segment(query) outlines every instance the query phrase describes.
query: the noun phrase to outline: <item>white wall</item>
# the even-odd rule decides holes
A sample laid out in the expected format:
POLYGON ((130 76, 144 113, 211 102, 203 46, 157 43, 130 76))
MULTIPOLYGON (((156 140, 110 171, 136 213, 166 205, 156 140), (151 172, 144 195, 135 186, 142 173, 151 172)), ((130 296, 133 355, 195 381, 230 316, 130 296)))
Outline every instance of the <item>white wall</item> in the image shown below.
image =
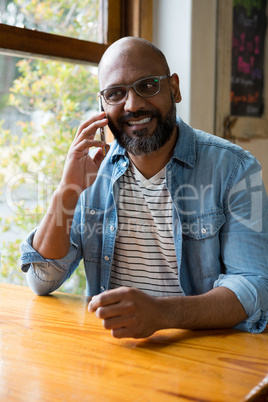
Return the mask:
POLYGON ((178 113, 185 122, 189 124, 190 122, 190 118, 191 64, 191 14, 192 0, 153 0, 153 43, 162 50, 166 57, 172 73, 177 73, 180 78, 180 87, 182 95, 182 99, 181 103, 177 105, 177 109, 178 113))

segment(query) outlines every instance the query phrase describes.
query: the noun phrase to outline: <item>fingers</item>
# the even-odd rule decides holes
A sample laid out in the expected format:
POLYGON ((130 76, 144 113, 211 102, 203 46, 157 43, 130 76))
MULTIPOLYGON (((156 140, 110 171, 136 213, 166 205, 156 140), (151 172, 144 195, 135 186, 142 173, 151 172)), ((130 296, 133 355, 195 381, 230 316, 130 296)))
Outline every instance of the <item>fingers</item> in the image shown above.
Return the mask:
POLYGON ((95 312, 96 317, 102 320, 102 324, 104 328, 111 331, 113 336, 118 338, 125 337, 140 337, 142 333, 141 328, 142 327, 140 317, 141 310, 137 307, 135 299, 140 293, 137 289, 124 287, 121 287, 116 289, 110 290, 93 297, 88 307, 89 312, 95 312))
POLYGON ((95 135, 97 130, 101 127, 105 127, 108 123, 108 119, 105 117, 105 113, 101 113, 92 117, 83 123, 78 129, 74 140, 74 144, 81 141, 86 138, 91 139, 93 139, 95 135))
POLYGON ((119 287, 119 288, 107 291, 93 297, 88 307, 89 312, 95 312, 95 315, 102 320, 103 328, 110 330, 113 336, 117 338, 129 337, 138 338, 148 337, 158 329, 160 329, 157 319, 159 312, 159 305, 157 299, 150 296, 138 289, 126 287, 119 287))
MULTIPOLYGON (((100 114, 96 115, 91 118, 82 124, 78 129, 76 135, 72 144, 70 150, 75 158, 77 157, 79 158, 84 156, 88 154, 90 148, 95 147, 100 147, 104 148, 109 146, 104 142, 95 139, 96 131, 101 127, 103 127, 108 124, 108 120, 105 116, 105 112, 100 114)), ((102 152, 95 155, 94 161, 97 165, 99 167, 104 157, 100 155, 105 154, 101 151, 102 152)))
POLYGON ((88 307, 89 312, 94 312, 100 307, 102 307, 121 302, 122 297, 121 294, 121 289, 123 288, 118 288, 113 290, 109 290, 98 295, 92 297, 92 299, 88 307))
POLYGON ((90 312, 95 312, 96 317, 102 320, 102 325, 106 330, 110 330, 113 336, 117 338, 130 337, 139 337, 136 333, 138 329, 138 323, 137 316, 135 313, 135 308, 132 302, 128 300, 123 300, 119 299, 121 292, 107 291, 98 296, 94 296, 91 301, 88 308, 90 312))
POLYGON ((79 142, 74 146, 74 150, 79 152, 83 152, 85 150, 89 151, 89 148, 94 147, 105 147, 106 145, 106 143, 98 140, 93 140, 85 139, 80 142, 79 142))
POLYGON ((101 119, 104 119, 106 115, 105 116, 105 112, 102 112, 102 113, 92 116, 92 117, 81 124, 78 129, 76 135, 76 137, 80 135, 81 132, 90 125, 93 124, 101 119))
POLYGON ((95 312, 96 317, 103 320, 103 326, 107 329, 111 329, 119 327, 125 326, 127 321, 130 326, 130 320, 134 315, 134 307, 133 302, 123 295, 126 295, 127 291, 124 287, 108 291, 93 297, 88 307, 89 312, 95 312))
POLYGON ((111 332, 112 336, 119 339, 124 338, 140 338, 140 336, 135 334, 127 327, 122 327, 124 328, 116 328, 111 330, 111 332))
POLYGON ((97 166, 99 168, 102 161, 103 161, 104 157, 103 151, 103 147, 105 147, 106 151, 106 155, 107 154, 110 148, 111 147, 107 144, 103 143, 100 145, 98 145, 102 147, 102 149, 99 149, 96 153, 93 158, 94 162, 97 166))

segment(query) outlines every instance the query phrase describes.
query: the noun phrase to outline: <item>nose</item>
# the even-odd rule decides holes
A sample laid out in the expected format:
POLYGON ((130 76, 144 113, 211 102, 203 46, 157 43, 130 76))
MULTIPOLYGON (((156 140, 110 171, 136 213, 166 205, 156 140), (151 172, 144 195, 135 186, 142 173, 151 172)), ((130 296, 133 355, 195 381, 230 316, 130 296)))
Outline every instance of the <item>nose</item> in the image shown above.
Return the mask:
POLYGON ((124 107, 125 111, 130 111, 134 112, 141 109, 145 106, 146 101, 145 98, 144 98, 137 94, 133 88, 130 88, 128 94, 127 98, 124 104, 124 107))

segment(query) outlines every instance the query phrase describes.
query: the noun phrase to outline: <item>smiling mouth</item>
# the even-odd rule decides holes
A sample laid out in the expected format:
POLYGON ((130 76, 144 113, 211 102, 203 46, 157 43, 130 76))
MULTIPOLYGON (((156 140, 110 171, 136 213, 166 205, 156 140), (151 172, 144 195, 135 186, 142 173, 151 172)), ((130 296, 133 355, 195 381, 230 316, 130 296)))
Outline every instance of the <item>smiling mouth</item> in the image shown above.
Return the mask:
POLYGON ((126 123, 130 126, 141 126, 141 125, 149 123, 152 119, 152 117, 148 117, 138 120, 130 120, 126 123))

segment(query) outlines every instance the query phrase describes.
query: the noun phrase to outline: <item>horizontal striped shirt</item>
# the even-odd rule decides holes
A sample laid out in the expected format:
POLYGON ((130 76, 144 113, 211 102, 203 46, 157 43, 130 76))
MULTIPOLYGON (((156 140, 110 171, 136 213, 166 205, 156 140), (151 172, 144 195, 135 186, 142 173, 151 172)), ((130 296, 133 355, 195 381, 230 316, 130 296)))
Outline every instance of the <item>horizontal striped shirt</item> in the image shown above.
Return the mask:
POLYGON ((174 296, 182 293, 178 280, 178 268, 173 238, 172 221, 172 201, 165 182, 165 168, 148 180, 140 173, 134 165, 132 163, 120 180, 118 226, 110 282, 111 289, 121 286, 125 286, 138 288, 153 296, 174 296))

